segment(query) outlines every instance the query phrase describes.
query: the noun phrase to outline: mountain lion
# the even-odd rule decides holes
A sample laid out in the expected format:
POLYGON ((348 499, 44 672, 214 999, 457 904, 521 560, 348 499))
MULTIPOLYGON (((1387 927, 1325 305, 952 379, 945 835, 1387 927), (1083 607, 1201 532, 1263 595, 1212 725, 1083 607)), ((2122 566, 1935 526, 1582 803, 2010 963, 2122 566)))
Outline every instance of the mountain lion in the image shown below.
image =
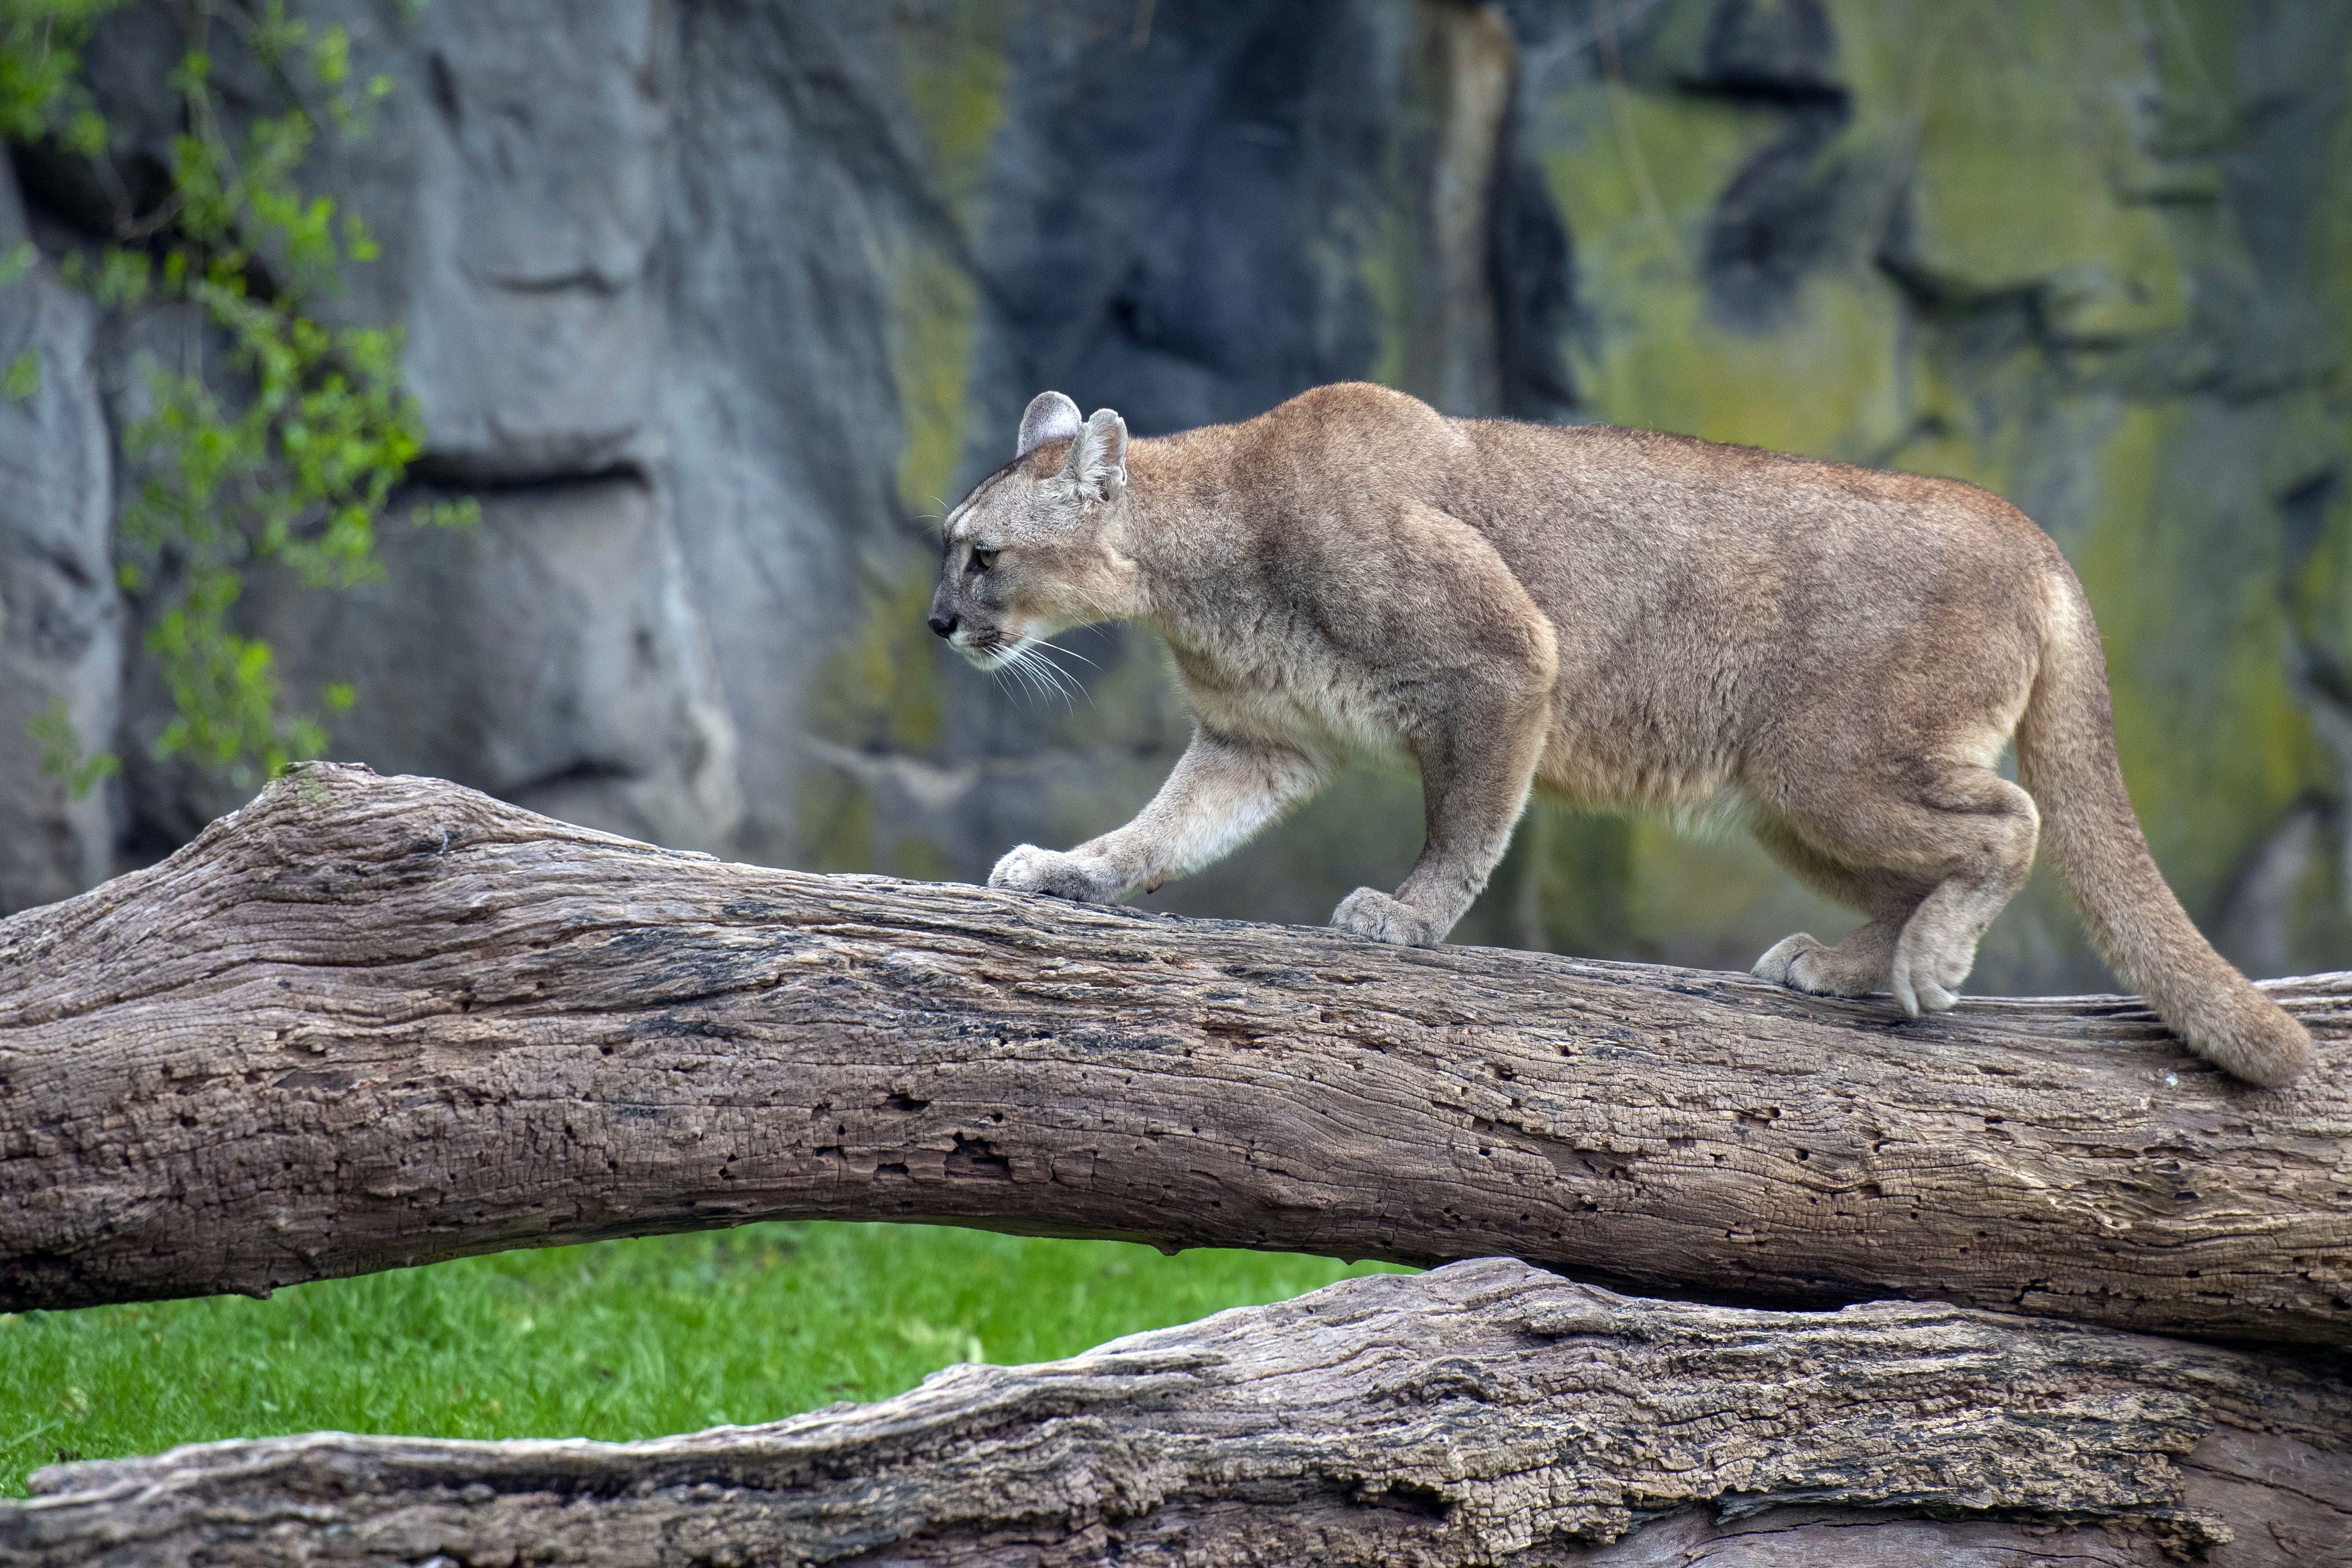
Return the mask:
POLYGON ((1021 845, 994 867, 991 885, 1108 902, 1212 863, 1310 795, 1347 758, 1381 755, 1417 763, 1425 788, 1426 847, 1394 894, 1360 888, 1337 907, 1335 925, 1381 942, 1436 945, 1482 891, 1534 787, 1580 806, 1734 811, 1799 879, 1868 917, 1836 945, 1793 934, 1761 955, 1755 974, 1803 992, 1851 996, 1888 990, 1907 1015, 1952 1007, 1988 924, 2025 882, 2042 826, 2097 947, 2198 1053, 2250 1083, 2284 1084, 2310 1062, 2309 1036, 2201 939, 2153 864, 2118 771, 2103 656, 2084 591, 2053 542, 2005 501, 1966 485, 1635 430, 1444 417, 1412 397, 1370 384, 1317 388, 1247 422, 1130 441, 1121 418, 1046 392, 1027 407, 1012 462, 982 481, 945 521, 945 558, 929 626, 976 666, 1003 668, 1058 629, 1110 619, 1135 621, 1166 639, 1196 716, 1195 736, 1159 794, 1133 822, 1064 853, 1021 845), (1997 770, 2014 734, 2022 789, 1997 770))

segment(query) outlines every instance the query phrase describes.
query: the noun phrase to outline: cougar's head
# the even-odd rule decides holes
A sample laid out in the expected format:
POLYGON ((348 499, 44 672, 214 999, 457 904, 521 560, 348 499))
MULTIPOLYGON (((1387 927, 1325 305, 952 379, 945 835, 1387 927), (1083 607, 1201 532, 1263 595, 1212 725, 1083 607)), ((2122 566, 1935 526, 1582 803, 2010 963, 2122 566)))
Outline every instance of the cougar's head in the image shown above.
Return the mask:
POLYGON ((979 483, 945 518, 942 573, 929 609, 929 626, 963 658, 984 669, 1016 662, 1028 644, 1066 628, 1124 615, 1134 568, 1114 547, 1126 498, 1127 431, 1120 416, 1105 408, 1082 422, 1075 403, 1056 391, 1034 398, 1021 421, 1014 459, 979 483))

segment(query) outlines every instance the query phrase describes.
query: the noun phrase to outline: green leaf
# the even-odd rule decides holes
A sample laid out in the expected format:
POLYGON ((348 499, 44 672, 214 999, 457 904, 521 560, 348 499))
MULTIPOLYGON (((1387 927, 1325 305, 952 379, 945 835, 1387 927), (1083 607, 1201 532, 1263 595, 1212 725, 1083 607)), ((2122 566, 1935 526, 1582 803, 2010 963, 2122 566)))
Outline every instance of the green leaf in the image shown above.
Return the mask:
POLYGON ((14 358, 0 374, 0 394, 14 401, 25 403, 38 394, 41 384, 40 361, 37 351, 27 348, 14 358))
POLYGON ((312 47, 312 70, 320 86, 336 87, 348 79, 350 72, 349 48, 350 39, 347 30, 339 25, 326 28, 312 47))
POLYGON ((461 500, 418 505, 411 513, 412 525, 419 527, 434 527, 456 530, 468 529, 478 525, 480 520, 480 506, 478 499, 467 498, 461 500))
POLYGON ((63 784, 69 797, 81 798, 99 782, 121 770, 120 759, 111 752, 100 751, 84 754, 66 700, 61 696, 53 698, 47 710, 27 721, 26 732, 39 748, 41 772, 63 784))
POLYGON ((94 110, 83 107, 71 116, 63 132, 65 142, 70 150, 85 157, 95 158, 107 152, 110 139, 110 129, 106 121, 94 110))
MULTIPOLYGON (((108 247, 101 256, 98 276, 90 285, 90 291, 101 305, 122 310, 133 309, 144 300, 153 279, 152 265, 145 253, 120 247, 108 247)), ((167 287, 176 289, 178 284, 170 278, 175 258, 184 269, 184 253, 175 249, 166 257, 167 287)))

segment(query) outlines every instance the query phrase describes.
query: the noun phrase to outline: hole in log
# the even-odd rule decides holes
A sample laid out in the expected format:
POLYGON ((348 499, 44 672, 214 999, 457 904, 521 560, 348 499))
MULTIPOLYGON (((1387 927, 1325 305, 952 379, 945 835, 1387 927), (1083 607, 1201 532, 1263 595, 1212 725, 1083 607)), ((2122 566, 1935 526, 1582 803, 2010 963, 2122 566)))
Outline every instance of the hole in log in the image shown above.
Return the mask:
POLYGON ((1003 1156, 988 1141, 969 1139, 958 1133, 944 1165, 950 1177, 1010 1180, 1010 1160, 1003 1156))

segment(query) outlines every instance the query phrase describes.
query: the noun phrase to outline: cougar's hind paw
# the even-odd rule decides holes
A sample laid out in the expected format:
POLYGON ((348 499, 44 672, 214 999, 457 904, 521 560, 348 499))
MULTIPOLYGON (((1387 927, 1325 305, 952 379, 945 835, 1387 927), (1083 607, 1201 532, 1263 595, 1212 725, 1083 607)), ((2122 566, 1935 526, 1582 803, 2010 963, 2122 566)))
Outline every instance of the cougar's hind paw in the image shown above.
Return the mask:
POLYGON ((1932 931, 1922 931, 1916 917, 1898 941, 1888 984, 1898 1004, 1912 1018, 1952 1009, 1959 999, 1959 988, 1973 964, 1973 947, 1958 951, 1951 942, 1939 942, 1932 931))
POLYGON ((1916 1019, 1926 1014, 1948 1011, 1958 1005, 1958 994, 1937 978, 1933 971, 1923 965, 1906 964, 1899 954, 1890 980, 1890 987, 1897 1003, 1907 1016, 1916 1019))
POLYGON ((1808 933, 1798 933, 1786 938, 1769 949, 1757 960, 1750 972, 1753 976, 1769 983, 1801 990, 1808 989, 1791 977, 1798 960, 1807 954, 1822 950, 1825 945, 1808 933))
POLYGON ((1806 994, 1855 998, 1886 988, 1887 977, 1884 962, 1873 963, 1866 952, 1855 953, 1853 942, 1839 946, 1826 945, 1808 934, 1799 933, 1784 940, 1760 957, 1751 972, 1757 976, 1806 994))

